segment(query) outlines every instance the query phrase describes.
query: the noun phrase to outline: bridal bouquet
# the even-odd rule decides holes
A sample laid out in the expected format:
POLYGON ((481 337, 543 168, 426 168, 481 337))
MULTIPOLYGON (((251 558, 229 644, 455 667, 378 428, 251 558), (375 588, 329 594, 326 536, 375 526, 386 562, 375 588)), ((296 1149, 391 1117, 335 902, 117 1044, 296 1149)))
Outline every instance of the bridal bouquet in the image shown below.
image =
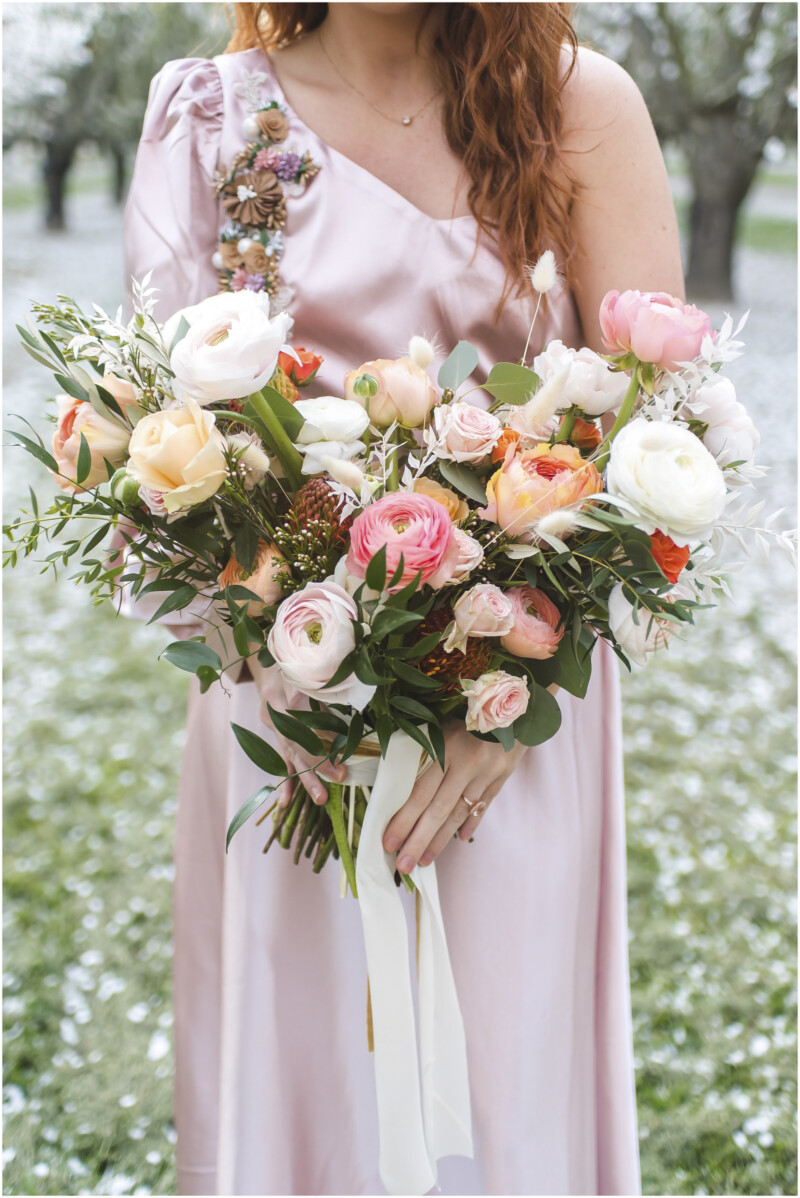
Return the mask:
MULTIPOLYGON (((339 395, 300 398, 314 383, 321 356, 290 344, 291 318, 270 314, 269 297, 249 291, 219 294, 158 324, 146 279, 128 325, 96 308, 88 315, 67 297, 34 308, 37 324, 19 330, 28 353, 53 372, 60 393, 50 445, 37 434, 11 434, 51 471, 62 491, 44 512, 36 502, 7 526, 9 564, 65 531, 70 537, 46 557, 48 566, 70 565, 100 600, 127 586, 133 595, 164 594, 154 619, 187 609, 223 636, 224 654, 200 635, 172 643, 162 656, 209 688, 235 660, 254 658, 267 683, 269 721, 278 732, 322 762, 352 763, 350 785, 329 785, 329 802, 318 808, 274 747, 247 729, 233 726, 241 747, 273 780, 294 779, 292 802, 272 809, 271 842, 313 858, 315 871, 333 854, 356 895, 355 860, 370 789, 355 766, 384 755, 398 729, 444 765, 443 723, 461 720, 475 737, 535 746, 556 733, 561 719, 554 689, 585 695, 595 644, 604 637, 624 662, 642 663, 726 586, 718 560, 725 532, 741 533, 732 505, 758 471, 751 463, 759 436, 720 368, 740 351, 730 319, 715 333, 706 314, 665 294, 608 293, 599 313, 607 355, 552 342, 532 361, 500 362, 476 382, 478 352, 461 340, 431 379, 432 345, 414 336, 405 357, 364 362, 345 375, 339 395), (126 546, 105 559, 98 547, 112 529, 126 546)), ((270 798, 272 781, 247 800, 229 827, 228 838, 270 798)), ((532 273, 541 294, 556 278, 551 254, 532 273)))

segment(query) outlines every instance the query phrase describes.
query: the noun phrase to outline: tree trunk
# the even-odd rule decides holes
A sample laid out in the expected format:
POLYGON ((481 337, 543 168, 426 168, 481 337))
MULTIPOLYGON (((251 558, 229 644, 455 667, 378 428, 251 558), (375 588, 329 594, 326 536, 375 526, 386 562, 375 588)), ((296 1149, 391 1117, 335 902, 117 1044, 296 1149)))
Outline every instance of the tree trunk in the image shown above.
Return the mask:
POLYGON ((740 205, 727 197, 723 199, 709 198, 696 193, 691 205, 689 259, 686 283, 688 293, 692 298, 720 300, 733 299, 732 275, 733 253, 735 241, 737 216, 740 205))
POLYGON ((118 206, 124 202, 126 186, 126 156, 124 150, 120 147, 114 146, 111 151, 114 163, 114 183, 113 187, 114 201, 118 206))
POLYGON ((64 191, 67 174, 72 164, 77 144, 73 141, 52 140, 46 143, 43 176, 47 202, 46 215, 46 228, 53 230, 60 230, 65 228, 64 205, 64 191))

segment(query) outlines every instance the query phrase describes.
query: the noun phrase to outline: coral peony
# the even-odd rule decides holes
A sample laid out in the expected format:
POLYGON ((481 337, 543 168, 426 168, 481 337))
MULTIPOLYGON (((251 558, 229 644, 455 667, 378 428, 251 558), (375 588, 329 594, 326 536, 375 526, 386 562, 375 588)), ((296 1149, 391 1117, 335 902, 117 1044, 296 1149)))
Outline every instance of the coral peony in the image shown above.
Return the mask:
POLYGON ((516 537, 532 536, 535 523, 548 513, 575 503, 587 496, 603 491, 602 479, 593 464, 584 461, 574 446, 563 444, 541 444, 532 449, 521 452, 511 451, 501 467, 490 479, 487 486, 487 507, 479 512, 482 517, 498 524, 503 530, 516 537))

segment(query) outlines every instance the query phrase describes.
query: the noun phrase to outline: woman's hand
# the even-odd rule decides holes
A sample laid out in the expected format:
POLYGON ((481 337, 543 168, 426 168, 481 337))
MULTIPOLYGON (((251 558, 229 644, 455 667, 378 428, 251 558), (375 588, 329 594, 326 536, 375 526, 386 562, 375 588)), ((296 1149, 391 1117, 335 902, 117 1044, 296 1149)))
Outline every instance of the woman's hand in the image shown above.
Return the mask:
POLYGON ((418 863, 424 866, 432 863, 459 828, 461 839, 469 839, 482 819, 486 809, 519 763, 527 748, 518 744, 507 753, 500 744, 480 740, 467 732, 463 724, 452 724, 445 728, 446 766, 444 774, 436 761, 430 763, 415 785, 409 798, 388 824, 382 841, 387 852, 398 851, 397 868, 400 873, 409 874, 418 863), (469 803, 484 806, 471 812, 469 803))

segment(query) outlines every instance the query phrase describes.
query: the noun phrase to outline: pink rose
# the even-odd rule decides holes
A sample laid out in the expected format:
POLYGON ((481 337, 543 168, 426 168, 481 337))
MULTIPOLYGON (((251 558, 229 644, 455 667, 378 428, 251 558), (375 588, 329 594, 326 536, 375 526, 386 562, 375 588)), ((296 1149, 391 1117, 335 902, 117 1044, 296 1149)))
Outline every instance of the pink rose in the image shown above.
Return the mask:
POLYGON ((324 702, 346 704, 362 711, 374 694, 376 686, 363 683, 353 674, 334 687, 325 687, 348 654, 355 648, 352 620, 358 619, 358 607, 346 591, 335 583, 327 582, 311 583, 289 596, 279 605, 275 622, 268 636, 268 648, 285 680, 302 693, 324 702))
POLYGON ((394 491, 370 505, 354 519, 350 532, 350 549, 347 556, 347 569, 352 575, 364 579, 369 562, 380 549, 385 546, 387 579, 395 572, 402 554, 404 561, 403 575, 391 590, 399 590, 421 571, 421 582, 438 589, 449 580, 458 562, 458 547, 454 534, 454 528, 446 509, 442 504, 424 494, 394 491))
POLYGON ((386 428, 396 421, 402 426, 412 428, 423 425, 431 409, 440 402, 440 396, 426 372, 407 356, 396 360, 382 359, 364 363, 359 369, 348 372, 345 377, 345 398, 355 401, 368 409, 371 421, 376 426, 386 428), (355 394, 353 386, 358 376, 365 373, 374 377, 378 384, 378 392, 367 400, 355 394))
POLYGON ((502 425, 496 416, 472 404, 454 402, 437 408, 434 414, 434 421, 437 437, 434 452, 439 456, 462 462, 475 462, 488 459, 502 432, 502 425))
POLYGON ((54 476, 61 490, 75 492, 80 489, 74 480, 77 476, 77 463, 82 433, 89 445, 91 464, 88 476, 82 481, 81 488, 94 488, 108 479, 104 458, 115 467, 121 466, 126 458, 131 433, 129 429, 100 415, 89 403, 61 394, 57 398, 58 418, 52 441, 52 453, 59 468, 59 475, 54 476))
POLYGON ((460 597, 453 607, 454 626, 443 646, 448 653, 457 648, 465 652, 468 637, 502 636, 511 631, 515 621, 514 610, 510 598, 494 585, 480 582, 460 597))
POLYGON ((612 353, 633 352, 640 361, 654 364, 665 370, 675 370, 680 362, 691 361, 698 356, 704 336, 710 333, 710 321, 708 315, 692 305, 687 305, 665 293, 651 293, 629 290, 622 293, 610 290, 602 301, 599 317, 605 347, 612 353))
POLYGON ((560 619, 559 611, 549 598, 539 589, 524 586, 514 588, 507 593, 514 615, 513 627, 502 639, 501 643, 508 652, 517 656, 542 660, 553 656, 563 635, 564 629, 557 629, 560 619))
POLYGON ((458 559, 452 575, 447 582, 447 586, 463 582, 481 562, 484 556, 484 551, 479 541, 468 534, 458 527, 453 529, 458 551, 458 559))
POLYGON ((486 734, 497 728, 510 726, 527 711, 530 695, 527 681, 501 670, 495 670, 482 675, 476 680, 463 679, 461 686, 467 701, 466 729, 486 734))

